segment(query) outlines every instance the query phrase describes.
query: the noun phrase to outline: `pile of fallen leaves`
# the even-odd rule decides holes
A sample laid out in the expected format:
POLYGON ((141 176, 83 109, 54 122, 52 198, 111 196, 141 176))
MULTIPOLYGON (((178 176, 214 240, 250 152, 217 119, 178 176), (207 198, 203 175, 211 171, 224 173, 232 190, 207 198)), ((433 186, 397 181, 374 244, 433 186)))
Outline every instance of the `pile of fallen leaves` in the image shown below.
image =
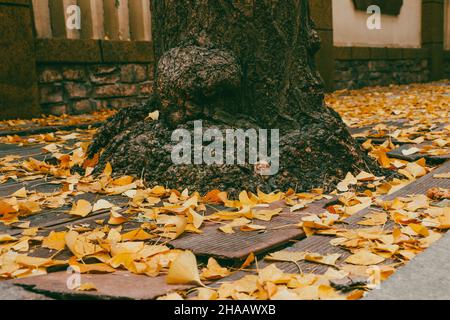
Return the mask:
MULTIPOLYGON (((15 235, 0 234, 0 280, 38 275, 70 266, 79 273, 111 273, 122 270, 149 277, 165 276, 168 284, 190 284, 197 289, 168 295, 164 299, 359 299, 368 290, 390 276, 394 271, 435 242, 450 228, 449 190, 432 188, 427 195, 412 195, 388 201, 383 199, 433 170, 423 159, 413 162, 390 158, 387 153, 396 148, 396 143, 430 143, 422 149, 409 150, 410 154, 421 153, 436 155, 448 153, 449 140, 448 109, 448 85, 432 84, 337 92, 327 97, 328 103, 334 107, 351 127, 373 125, 383 119, 398 121, 403 125, 382 124, 354 136, 369 138, 362 147, 385 168, 397 171, 403 177, 389 180, 364 171, 355 176, 349 173, 330 196, 317 189, 302 193, 290 190, 268 194, 261 192, 254 193, 243 191, 237 199, 230 199, 225 191, 213 190, 205 195, 187 190, 180 191, 161 186, 146 186, 141 180, 128 176, 116 177, 109 163, 100 175, 92 174, 99 156, 86 160, 86 152, 95 130, 76 130, 72 132, 58 132, 21 137, 14 135, 0 138, 0 143, 37 147, 36 155, 10 155, 0 158, 0 185, 8 182, 37 181, 55 186, 54 191, 40 192, 23 188, 0 200, 0 224, 19 230, 15 235), (201 234, 206 224, 213 224, 225 237, 236 232, 265 232, 273 218, 279 216, 284 209, 293 214, 300 212, 297 228, 302 228, 307 236, 320 235, 331 237, 330 244, 343 252, 325 255, 315 252, 296 251, 292 248, 270 253, 260 262, 251 254, 240 268, 227 268, 211 258, 206 265, 199 264, 193 252, 169 248, 168 243, 186 233, 201 234), (69 217, 94 219, 94 225, 74 222, 62 230, 50 231, 32 226, 29 217, 49 210, 59 210, 69 217), (317 214, 306 214, 310 205, 319 200, 337 198, 337 203, 317 214), (322 274, 302 273, 300 261, 326 266, 328 270, 322 274), (354 228, 348 229, 346 220, 367 207, 371 210, 354 228), (281 262, 298 265, 298 273, 285 273, 278 266, 281 262), (225 281, 234 272, 249 272, 237 281, 225 281), (34 253, 46 249, 48 258, 36 257, 34 253), (383 142, 374 143, 374 138, 384 138, 383 142), (93 201, 85 195, 97 195, 93 201)), ((76 123, 79 119, 66 116, 61 119, 52 117, 31 122, 41 125, 76 123)), ((78 290, 96 290, 94 284, 83 284, 78 290)), ((8 126, 19 127, 29 122, 7 122, 8 126)), ((435 178, 450 179, 450 173, 442 173, 435 178)))

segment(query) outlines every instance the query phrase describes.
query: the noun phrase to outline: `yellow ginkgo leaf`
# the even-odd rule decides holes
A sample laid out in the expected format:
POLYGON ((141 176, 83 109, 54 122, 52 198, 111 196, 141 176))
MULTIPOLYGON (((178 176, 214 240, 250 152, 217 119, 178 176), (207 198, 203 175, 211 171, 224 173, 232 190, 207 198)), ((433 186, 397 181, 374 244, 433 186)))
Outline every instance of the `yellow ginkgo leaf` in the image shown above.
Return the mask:
POLYGON ((151 235, 142 229, 138 229, 131 231, 122 235, 121 239, 123 240, 121 241, 143 241, 148 240, 153 238, 155 237, 151 235))
POLYGON ((279 209, 269 210, 264 210, 256 211, 256 209, 253 213, 253 218, 256 219, 264 221, 271 221, 273 217, 280 214, 280 212, 284 209, 280 208, 277 208, 279 209))
POLYGON ((337 253, 335 254, 331 254, 323 256, 323 255, 316 253, 307 253, 305 256, 305 261, 321 264, 333 266, 335 266, 337 261, 341 256, 342 255, 337 253))
POLYGON ((71 215, 83 217, 85 217, 91 213, 92 211, 92 207, 90 203, 87 201, 82 199, 80 200, 79 200, 73 205, 72 210, 68 213, 71 215))
POLYGON ((250 253, 249 255, 244 262, 241 267, 241 269, 244 269, 248 267, 252 263, 253 263, 254 260, 255 262, 255 257, 254 253, 250 253))
POLYGON ((55 250, 63 250, 65 247, 66 242, 65 241, 66 232, 56 232, 52 231, 48 236, 44 238, 42 245, 42 247, 55 250))
POLYGON ((276 252, 272 253, 265 257, 265 260, 271 261, 288 262, 295 262, 299 261, 304 260, 306 253, 307 252, 299 252, 283 250, 276 252))
POLYGON ((366 249, 363 249, 348 257, 345 261, 345 262, 356 265, 365 266, 376 265, 384 261, 386 259, 373 253, 366 249))
POLYGON ((156 111, 149 113, 146 119, 146 120, 150 120, 155 121, 159 120, 160 114, 160 113, 157 109, 156 111))
POLYGON ((114 207, 114 204, 113 204, 106 200, 102 199, 100 200, 98 200, 94 205, 92 209, 92 212, 96 212, 101 210, 110 209, 114 207))
POLYGON ((368 214, 365 216, 366 220, 358 222, 359 225, 370 226, 375 226, 384 225, 387 221, 388 218, 386 213, 384 212, 374 212, 369 214, 368 214))
POLYGON ((213 258, 209 258, 207 267, 202 270, 202 274, 201 275, 202 279, 211 280, 223 278, 229 275, 230 275, 230 271, 226 268, 220 266, 217 261, 213 258))
POLYGON ((166 280, 167 284, 189 284, 202 285, 199 274, 197 265, 197 261, 195 255, 190 251, 184 251, 177 256, 170 266, 166 280))
POLYGON ((0 234, 0 243, 3 242, 8 242, 17 240, 16 238, 11 236, 8 234, 0 234))
POLYGON ((96 286, 92 283, 86 283, 81 285, 77 288, 76 289, 77 291, 88 292, 97 291, 97 290, 96 286))
POLYGON ((27 196, 27 191, 25 187, 18 190, 11 195, 11 197, 24 198, 28 197, 27 196))

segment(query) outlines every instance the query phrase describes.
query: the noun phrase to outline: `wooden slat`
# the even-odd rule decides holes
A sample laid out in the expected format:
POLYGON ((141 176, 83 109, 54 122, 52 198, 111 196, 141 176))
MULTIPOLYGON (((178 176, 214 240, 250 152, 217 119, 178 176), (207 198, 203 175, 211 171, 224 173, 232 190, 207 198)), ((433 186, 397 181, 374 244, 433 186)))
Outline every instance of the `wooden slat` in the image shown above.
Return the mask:
POLYGON ((130 32, 129 11, 128 0, 120 0, 120 5, 118 9, 119 29, 119 40, 130 40, 130 32))
POLYGON ((34 16, 34 20, 36 32, 38 38, 52 38, 52 31, 50 17, 49 0, 32 0, 34 16))
POLYGON ((415 147, 420 149, 432 145, 432 142, 426 142, 424 143, 415 145, 411 144, 405 144, 396 149, 392 150, 386 154, 390 157, 410 161, 416 161, 422 158, 426 159, 431 163, 442 163, 449 159, 450 159, 450 153, 445 154, 436 156, 425 154, 420 153, 416 153, 411 155, 404 155, 403 152, 415 147))
POLYGON ((104 0, 103 3, 104 19, 104 23, 105 37, 109 40, 119 40, 119 20, 118 9, 115 5, 115 0, 104 0))
MULTIPOLYGON (((402 197, 415 194, 425 194, 431 187, 450 188, 450 179, 438 179, 434 178, 434 174, 449 172, 450 168, 450 161, 448 161, 434 171, 392 194, 383 198, 386 200, 392 200, 398 197, 402 197)), ((302 252, 312 252, 324 255, 338 253, 342 255, 337 261, 337 265, 341 265, 350 254, 350 252, 341 248, 331 245, 330 241, 332 237, 318 235, 314 235, 298 242, 284 250, 302 252)), ((307 273, 322 274, 326 272, 329 267, 324 265, 317 264, 304 261, 300 261, 296 264, 288 262, 277 262, 276 266, 285 272, 290 273, 299 273, 299 266, 303 273, 307 273)), ((341 227, 351 229, 359 229, 364 227, 356 223, 365 220, 364 216, 373 211, 371 208, 366 208, 353 215, 345 220, 347 225, 342 224, 341 227)), ((218 287, 223 280, 230 281, 235 281, 249 274, 247 272, 239 271, 229 277, 211 285, 211 287, 218 287)), ((249 269, 263 268, 275 262, 259 261, 257 266, 254 264, 249 267, 249 269)), ((384 226, 384 230, 392 230, 394 223, 389 223, 384 226)), ((387 260, 382 264, 388 264, 393 261, 387 260)))
POLYGON ((91 5, 90 6, 91 10, 92 32, 92 38, 95 39, 104 39, 105 34, 104 23, 104 15, 103 0, 90 0, 91 5))
POLYGON ((93 18, 92 9, 93 2, 90 0, 78 0, 78 5, 80 6, 81 12, 81 24, 80 37, 83 39, 92 39, 93 37, 94 32, 93 25, 93 18))
POLYGON ((129 0, 130 31, 131 40, 147 41, 151 41, 151 24, 150 5, 149 0, 129 0))
POLYGON ((78 0, 78 5, 80 6, 82 15, 80 37, 84 39, 103 39, 105 35, 104 26, 104 15, 103 0, 78 0))
POLYGON ((255 221, 255 224, 268 227, 266 231, 262 233, 254 232, 243 232, 236 229, 234 234, 226 234, 219 230, 220 225, 209 223, 202 229, 203 234, 186 234, 175 240, 170 242, 173 247, 193 251, 196 255, 203 256, 212 256, 222 260, 234 260, 237 264, 246 259, 250 253, 259 254, 263 253, 284 245, 292 240, 304 238, 305 234, 301 228, 297 226, 303 216, 313 213, 320 213, 325 211, 325 207, 335 201, 331 200, 323 199, 312 204, 301 212, 291 213, 284 203, 280 202, 271 205, 271 209, 283 207, 283 210, 280 215, 275 217, 269 222, 255 221))
POLYGON ((128 0, 121 0, 120 4, 117 8, 115 0, 104 0, 104 23, 105 33, 106 37, 110 40, 129 40, 130 36, 129 17, 128 0))
POLYGON ((53 0, 49 1, 49 6, 51 22, 52 32, 54 38, 66 38, 65 15, 64 4, 64 0, 53 0))

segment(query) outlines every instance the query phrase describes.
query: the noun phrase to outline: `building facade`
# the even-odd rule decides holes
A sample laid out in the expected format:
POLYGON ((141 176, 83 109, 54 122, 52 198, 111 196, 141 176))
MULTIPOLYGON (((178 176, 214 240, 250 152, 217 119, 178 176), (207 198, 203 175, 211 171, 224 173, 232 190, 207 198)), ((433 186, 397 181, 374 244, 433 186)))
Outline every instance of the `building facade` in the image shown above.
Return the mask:
MULTIPOLYGON (((147 99, 152 92, 153 82, 153 58, 151 38, 151 19, 150 0, 121 0, 119 5, 115 0, 0 0, 0 119, 35 117, 44 114, 78 114, 106 108, 118 108, 133 105, 147 99)), ((432 81, 450 77, 450 0, 310 0, 311 13, 322 41, 322 47, 317 56, 317 65, 328 90, 363 87, 368 86, 432 81), (376 5, 375 11, 366 10, 372 5, 376 5)))

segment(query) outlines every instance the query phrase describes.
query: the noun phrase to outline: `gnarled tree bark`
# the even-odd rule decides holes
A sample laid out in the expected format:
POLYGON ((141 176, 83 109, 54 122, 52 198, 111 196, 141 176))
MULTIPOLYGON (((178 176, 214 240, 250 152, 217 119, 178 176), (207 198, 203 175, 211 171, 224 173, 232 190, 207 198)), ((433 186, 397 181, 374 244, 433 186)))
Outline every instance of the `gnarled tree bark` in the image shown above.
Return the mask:
POLYGON ((215 188, 234 192, 245 189, 270 191, 291 188, 305 190, 315 187, 331 188, 349 172, 364 170, 379 173, 378 168, 364 153, 353 139, 338 114, 324 104, 322 81, 315 68, 314 55, 321 45, 310 18, 308 0, 152 0, 154 50, 156 59, 154 95, 146 104, 122 110, 100 129, 90 149, 90 155, 102 151, 99 168, 109 161, 117 173, 141 176, 151 185, 159 184, 174 188, 187 188, 205 193, 215 188), (217 128, 222 131, 232 128, 280 129, 280 172, 272 176, 261 176, 250 163, 242 165, 175 165, 171 160, 171 135, 174 129, 192 129, 194 120, 202 120, 204 128, 217 128), (155 121, 146 120, 148 113, 156 110, 161 111, 161 120, 155 121))

